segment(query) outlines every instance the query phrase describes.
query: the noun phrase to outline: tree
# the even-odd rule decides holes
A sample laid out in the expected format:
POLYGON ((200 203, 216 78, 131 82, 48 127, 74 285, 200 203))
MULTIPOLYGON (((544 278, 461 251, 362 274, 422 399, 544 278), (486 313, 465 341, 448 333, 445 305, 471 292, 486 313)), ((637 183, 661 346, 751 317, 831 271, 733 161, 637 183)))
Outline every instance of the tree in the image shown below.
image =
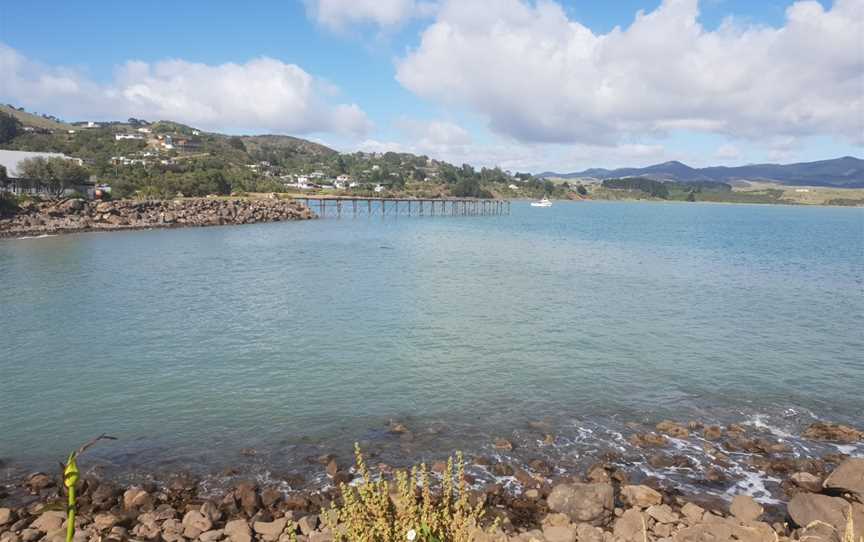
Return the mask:
POLYGON ((5 185, 8 181, 8 177, 6 168, 2 165, 0 165, 0 185, 5 185))
POLYGON ((19 134, 20 122, 14 117, 5 113, 0 112, 0 144, 6 143, 12 140, 19 134))
POLYGON ((229 138, 229 145, 234 148, 241 151, 246 152, 246 148, 245 144, 241 138, 237 136, 229 138))
POLYGON ((588 192, 585 186, 581 184, 579 184, 576 189, 577 193, 582 196, 586 196, 588 192))
POLYGON ((51 192, 59 194, 66 189, 82 183, 89 178, 89 170, 73 161, 68 159, 57 157, 45 158, 38 157, 23 160, 19 165, 22 177, 30 180, 39 181, 46 184, 51 192))

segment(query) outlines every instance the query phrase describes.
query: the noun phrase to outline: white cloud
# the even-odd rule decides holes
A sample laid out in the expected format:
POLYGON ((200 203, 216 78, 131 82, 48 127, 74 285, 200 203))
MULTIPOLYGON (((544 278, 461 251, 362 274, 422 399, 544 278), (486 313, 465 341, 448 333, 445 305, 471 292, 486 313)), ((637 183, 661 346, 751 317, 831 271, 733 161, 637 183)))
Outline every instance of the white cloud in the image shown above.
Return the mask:
POLYGON ((741 153, 739 149, 734 145, 730 144, 723 144, 718 148, 714 154, 715 158, 722 160, 736 160, 741 157, 741 153))
POLYGON ((320 24, 334 30, 341 30, 354 25, 372 24, 383 27, 395 27, 412 18, 430 15, 435 9, 435 3, 413 0, 304 0, 308 14, 320 24))
POLYGON ((560 5, 550 0, 488 0, 481 2, 448 1, 440 7, 435 21, 423 32, 419 45, 397 62, 397 79, 404 87, 423 97, 446 105, 462 107, 485 117, 493 131, 529 142, 574 142, 608 145, 636 136, 661 136, 668 131, 685 130, 723 134, 737 138, 762 138, 784 136, 832 135, 864 143, 864 0, 837 0, 829 11, 814 1, 799 1, 788 7, 784 27, 744 26, 729 18, 717 30, 707 30, 698 23, 698 0, 666 0, 652 13, 639 12, 631 26, 600 35, 568 17, 560 5))
POLYGON ((107 84, 94 83, 83 74, 66 68, 45 66, 31 61, 7 46, 0 44, 0 100, 43 112, 78 118, 125 118, 131 116, 150 119, 171 119, 207 129, 251 130, 298 133, 328 132, 360 135, 370 130, 371 124, 364 112, 355 104, 332 104, 329 99, 334 90, 297 66, 266 57, 251 60, 244 64, 228 63, 214 66, 180 60, 170 60, 154 63, 128 62, 116 70, 113 80, 107 84))
POLYGON ((367 152, 404 152, 428 156, 455 164, 469 163, 477 167, 498 167, 515 171, 539 172, 549 170, 560 172, 570 172, 600 165, 626 166, 644 166, 670 159, 664 146, 656 144, 625 143, 618 145, 565 144, 543 144, 514 141, 508 138, 493 137, 483 142, 475 141, 469 132, 454 122, 436 120, 430 121, 402 118, 395 124, 401 136, 399 141, 386 141, 378 139, 368 139, 361 142, 358 148, 344 149, 348 151, 361 150, 367 152))

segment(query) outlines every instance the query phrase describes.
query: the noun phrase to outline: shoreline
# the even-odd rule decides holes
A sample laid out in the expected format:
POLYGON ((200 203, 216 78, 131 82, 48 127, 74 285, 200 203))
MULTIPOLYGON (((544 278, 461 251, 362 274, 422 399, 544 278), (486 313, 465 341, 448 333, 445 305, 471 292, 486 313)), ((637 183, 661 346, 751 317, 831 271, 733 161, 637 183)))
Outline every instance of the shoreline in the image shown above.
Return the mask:
POLYGON ((87 201, 80 199, 66 199, 23 203, 15 214, 0 218, 0 239, 17 239, 76 233, 130 231, 153 229, 237 225, 318 218, 310 209, 296 201, 276 198, 264 199, 229 198, 185 198, 170 200, 127 200, 87 201))
MULTIPOLYGON (((530 471, 521 469, 508 475, 522 486, 516 492, 501 483, 481 483, 467 466, 464 477, 472 502, 484 504, 488 531, 473 539, 506 542, 554 542, 584 540, 599 542, 691 541, 768 542, 805 539, 811 542, 840 542, 851 510, 857 538, 864 527, 864 457, 844 457, 839 454, 832 459, 798 458, 796 464, 805 470, 790 469, 783 477, 784 500, 769 504, 735 491, 722 500, 713 495, 684 493, 655 479, 633 479, 627 471, 601 460, 586 471, 572 472, 555 465, 535 464, 530 471)), ((125 483, 98 476, 85 455, 79 462, 82 469, 77 542, 108 539, 180 542, 187 540, 244 542, 333 541, 334 533, 321 523, 321 514, 327 514, 332 502, 341 503, 340 484, 362 484, 362 471, 328 453, 313 459, 328 481, 323 487, 296 489, 286 482, 281 485, 259 479, 238 477, 222 487, 213 487, 204 480, 180 471, 166 478, 125 483)), ((65 533, 63 512, 50 511, 48 504, 63 501, 60 473, 35 472, 0 487, 0 542, 59 542, 65 533)), ((846 426, 818 422, 806 430, 815 440, 835 439, 839 442, 864 438, 864 433, 846 426)), ((656 434, 640 436, 648 444, 682 435, 687 426, 666 421, 659 424, 656 434)), ((375 453, 367 455, 373 478, 391 480, 397 468, 375 463, 375 453)), ((444 459, 428 464, 434 490, 448 469, 444 459)), ((513 444, 498 438, 494 446, 505 450, 513 444)), ((703 430, 714 436, 718 430, 711 425, 703 430)), ((737 433, 736 428, 730 426, 719 431, 737 433)))
MULTIPOLYGON (((844 425, 814 421, 799 435, 809 443, 805 449, 817 450, 819 444, 831 445, 822 453, 802 454, 780 439, 771 439, 755 428, 732 424, 725 426, 663 420, 650 431, 639 430, 625 439, 648 456, 647 462, 674 471, 688 471, 693 484, 680 484, 668 477, 646 475, 633 452, 587 454, 579 462, 537 458, 517 463, 513 454, 527 444, 512 438, 499 437, 490 443, 491 453, 470 455, 466 460, 466 480, 474 495, 509 526, 508 538, 537 528, 542 531, 554 504, 557 486, 588 483, 592 488, 610 486, 617 496, 612 514, 599 526, 615 532, 615 522, 625 517, 627 491, 649 495, 650 506, 668 506, 671 514, 684 517, 683 509, 688 503, 717 518, 728 517, 731 502, 746 501, 749 508, 760 507, 762 518, 775 523, 771 532, 788 537, 794 534, 789 527, 775 528, 790 520, 790 511, 800 494, 836 499, 843 494, 832 487, 827 491, 824 482, 851 469, 864 477, 864 431, 844 425), (768 495, 755 493, 728 478, 735 455, 740 456, 776 481, 768 495), (699 443, 712 453, 713 463, 693 462, 680 452, 685 442, 699 443)), ((358 483, 358 472, 343 449, 304 458, 313 476, 265 468, 263 473, 228 467, 217 478, 175 467, 159 473, 138 471, 136 477, 106 477, 95 453, 80 460, 87 491, 107 493, 117 499, 100 511, 124 517, 131 533, 142 521, 139 516, 152 510, 137 510, 135 518, 129 518, 123 496, 145 490, 155 508, 170 503, 179 513, 210 501, 218 505, 252 499, 260 507, 243 518, 274 517, 291 512, 296 520, 303 514, 319 514, 336 496, 339 483, 358 483)), ((59 499, 60 477, 56 472, 29 473, 14 469, 15 462, 3 457, 0 469, 8 471, 0 483, 0 508, 9 507, 15 516, 35 519, 31 513, 39 504, 59 499)), ((373 475, 386 477, 419 462, 414 458, 386 463, 374 443, 364 449, 373 475)), ((412 429, 401 422, 389 422, 385 431, 398 441, 413 440, 412 429)), ((434 479, 446 470, 446 456, 426 459, 434 479)), ((650 526, 661 525, 649 538, 659 540, 675 535, 655 520, 650 526)), ((539 422, 530 424, 541 435, 556 430, 539 422)), ((28 542, 25 536, 18 540, 0 535, 2 542, 28 542)), ((257 451, 245 448, 240 454, 254 459, 257 451)), ((763 482, 747 478, 751 490, 763 482)), ((95 450, 111 448, 110 442, 95 450)), ((136 539, 158 540, 138 535, 136 539)), ((829 537, 824 542, 840 542, 829 537)), ((680 529, 694 527, 681 524, 680 529)))

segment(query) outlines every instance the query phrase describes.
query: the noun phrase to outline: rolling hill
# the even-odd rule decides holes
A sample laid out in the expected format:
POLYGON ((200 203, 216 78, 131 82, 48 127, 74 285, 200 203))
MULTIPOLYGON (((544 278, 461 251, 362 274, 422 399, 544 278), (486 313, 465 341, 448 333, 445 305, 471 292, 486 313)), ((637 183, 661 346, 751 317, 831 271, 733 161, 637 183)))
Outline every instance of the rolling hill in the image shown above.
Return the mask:
POLYGON ((661 181, 696 182, 708 181, 730 183, 738 181, 769 181, 785 185, 802 186, 817 186, 855 188, 864 188, 864 160, 849 156, 839 158, 819 161, 788 164, 757 164, 732 167, 720 166, 701 168, 693 168, 677 161, 672 161, 641 168, 627 168, 611 169, 593 168, 578 172, 568 173, 543 172, 540 176, 569 179, 588 178, 599 180, 626 177, 643 177, 661 181))

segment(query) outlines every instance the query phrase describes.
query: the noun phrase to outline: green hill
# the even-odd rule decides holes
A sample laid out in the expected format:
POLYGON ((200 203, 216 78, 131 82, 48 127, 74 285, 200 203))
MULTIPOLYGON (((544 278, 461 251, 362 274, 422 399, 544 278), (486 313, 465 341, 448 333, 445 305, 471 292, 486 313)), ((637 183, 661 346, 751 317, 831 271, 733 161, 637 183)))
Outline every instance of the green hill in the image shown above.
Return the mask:
POLYGON ((537 197, 546 194, 564 196, 566 189, 534 179, 528 174, 511 175, 497 168, 476 170, 468 165, 456 166, 409 153, 341 153, 322 144, 286 135, 229 135, 204 131, 184 124, 166 120, 152 122, 131 118, 126 121, 102 122, 90 128, 79 123, 67 124, 6 106, 0 115, 11 115, 22 124, 13 135, 0 138, 0 148, 13 150, 57 152, 81 159, 100 181, 111 185, 115 196, 125 197, 134 195, 172 197, 179 193, 189 196, 238 192, 280 192, 301 190, 297 183, 302 183, 305 191, 346 195, 377 195, 430 197, 457 196, 466 197, 514 196, 537 197), (333 184, 340 176, 343 180, 339 189, 333 184), (378 184, 386 189, 382 192, 373 191, 378 184), (519 190, 508 188, 514 182, 519 184, 519 190))
POLYGON ((67 130, 75 128, 72 125, 58 121, 54 119, 45 117, 18 109, 9 105, 0 105, 0 113, 4 113, 15 118, 20 122, 22 126, 46 130, 67 130))

